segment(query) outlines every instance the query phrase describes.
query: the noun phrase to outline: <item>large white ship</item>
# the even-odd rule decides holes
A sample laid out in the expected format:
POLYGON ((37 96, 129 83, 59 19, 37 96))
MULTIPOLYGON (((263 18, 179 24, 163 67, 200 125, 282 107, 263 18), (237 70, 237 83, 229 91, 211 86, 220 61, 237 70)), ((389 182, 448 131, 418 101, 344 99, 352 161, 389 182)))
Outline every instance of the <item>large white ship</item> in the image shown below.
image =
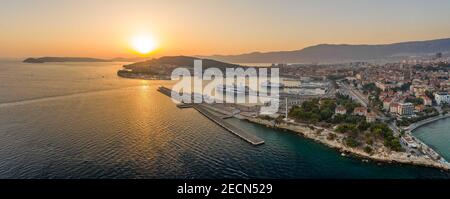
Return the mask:
POLYGON ((283 88, 284 86, 285 85, 281 83, 277 83, 269 81, 264 81, 266 82, 262 82, 261 85, 261 86, 266 87, 274 87, 283 88))
POLYGON ((234 85, 228 85, 218 84, 216 87, 217 90, 223 92, 240 93, 249 93, 250 89, 248 86, 241 85, 237 85, 233 84, 234 85))

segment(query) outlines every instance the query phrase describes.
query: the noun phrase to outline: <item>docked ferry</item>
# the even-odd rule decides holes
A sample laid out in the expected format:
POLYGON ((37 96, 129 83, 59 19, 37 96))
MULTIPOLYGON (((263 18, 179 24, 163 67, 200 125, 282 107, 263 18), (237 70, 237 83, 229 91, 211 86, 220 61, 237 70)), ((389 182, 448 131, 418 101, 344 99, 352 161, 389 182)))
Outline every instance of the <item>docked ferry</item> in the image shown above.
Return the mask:
POLYGON ((239 85, 232 84, 234 85, 228 85, 218 84, 216 88, 220 93, 220 91, 223 92, 240 93, 248 94, 250 90, 251 89, 247 86, 239 85))
POLYGON ((283 88, 284 86, 284 84, 280 83, 276 83, 269 81, 264 81, 266 82, 262 82, 261 85, 261 86, 266 87, 274 87, 283 88))

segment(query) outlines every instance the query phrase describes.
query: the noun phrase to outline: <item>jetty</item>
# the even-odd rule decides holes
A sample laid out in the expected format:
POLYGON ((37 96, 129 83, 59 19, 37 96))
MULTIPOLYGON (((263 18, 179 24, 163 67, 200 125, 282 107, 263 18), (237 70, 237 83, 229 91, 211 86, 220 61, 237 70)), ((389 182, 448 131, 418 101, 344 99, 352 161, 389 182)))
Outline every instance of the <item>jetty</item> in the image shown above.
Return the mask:
POLYGON ((162 86, 161 85, 158 89, 158 91, 165 95, 169 97, 171 97, 173 91, 170 89, 166 87, 162 86))
MULTIPOLYGON (((248 133, 237 127, 226 121, 224 120, 230 118, 233 116, 227 115, 219 116, 215 114, 212 113, 205 105, 199 104, 192 104, 182 103, 177 105, 178 108, 193 108, 207 118, 212 121, 226 130, 230 132, 253 145, 259 145, 264 144, 264 140, 255 135, 248 133)), ((158 91, 170 97, 172 92, 174 92, 170 89, 162 86, 158 88, 158 91)))
POLYGON ((177 104, 176 106, 181 109, 186 108, 192 108, 192 105, 191 104, 179 103, 181 104, 177 104))
POLYGON ((202 105, 198 104, 193 105, 194 110, 195 109, 203 115, 220 126, 239 137, 250 143, 254 145, 259 145, 264 143, 264 140, 252 134, 246 132, 242 130, 227 122, 223 119, 213 114, 202 105))

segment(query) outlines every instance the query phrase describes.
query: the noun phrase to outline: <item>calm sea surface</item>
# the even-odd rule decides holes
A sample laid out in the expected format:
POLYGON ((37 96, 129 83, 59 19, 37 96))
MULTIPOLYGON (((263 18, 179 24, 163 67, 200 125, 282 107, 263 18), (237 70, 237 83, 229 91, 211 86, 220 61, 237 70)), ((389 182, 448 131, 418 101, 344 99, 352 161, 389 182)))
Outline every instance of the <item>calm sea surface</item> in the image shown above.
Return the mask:
MULTIPOLYGON (((178 109, 169 98, 155 91, 158 85, 172 85, 167 81, 151 81, 124 79, 115 76, 122 63, 63 63, 27 64, 11 61, 0 61, 0 178, 450 178, 450 174, 434 169, 411 166, 389 165, 380 165, 370 162, 364 164, 361 160, 340 156, 339 152, 291 133, 275 130, 233 119, 231 121, 242 128, 261 137, 266 141, 264 145, 255 147, 219 127, 192 109, 178 109)), ((443 153, 449 154, 449 122, 444 120, 436 126, 431 125, 418 130, 417 135, 438 148, 443 153)))
POLYGON ((414 131, 413 130, 413 135, 420 139, 435 150, 440 154, 448 161, 450 161, 450 118, 446 118, 426 125, 414 131))

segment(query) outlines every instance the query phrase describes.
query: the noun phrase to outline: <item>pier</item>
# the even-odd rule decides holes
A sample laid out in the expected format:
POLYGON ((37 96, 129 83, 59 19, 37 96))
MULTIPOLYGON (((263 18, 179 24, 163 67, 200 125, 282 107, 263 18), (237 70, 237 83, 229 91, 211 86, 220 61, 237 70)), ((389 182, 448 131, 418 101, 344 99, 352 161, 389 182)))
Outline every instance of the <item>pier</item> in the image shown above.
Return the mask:
POLYGON ((192 105, 190 104, 180 103, 182 104, 177 104, 176 106, 181 109, 186 108, 192 108, 192 105))
MULTIPOLYGON (((199 104, 178 104, 177 107, 182 108, 188 108, 192 107, 207 118, 209 119, 218 125, 230 132, 253 145, 259 145, 264 144, 264 140, 255 135, 246 132, 231 124, 224 120, 230 118, 233 116, 227 115, 219 116, 212 113, 208 108, 203 105, 199 104)), ((170 89, 165 87, 160 87, 159 86, 158 91, 170 97, 172 92, 174 92, 170 89)))
POLYGON ((252 134, 250 134, 234 126, 227 122, 223 119, 213 114, 209 111, 203 106, 198 104, 196 104, 192 106, 195 109, 203 115, 220 126, 239 137, 250 143, 254 145, 259 145, 264 143, 264 140, 252 134))

